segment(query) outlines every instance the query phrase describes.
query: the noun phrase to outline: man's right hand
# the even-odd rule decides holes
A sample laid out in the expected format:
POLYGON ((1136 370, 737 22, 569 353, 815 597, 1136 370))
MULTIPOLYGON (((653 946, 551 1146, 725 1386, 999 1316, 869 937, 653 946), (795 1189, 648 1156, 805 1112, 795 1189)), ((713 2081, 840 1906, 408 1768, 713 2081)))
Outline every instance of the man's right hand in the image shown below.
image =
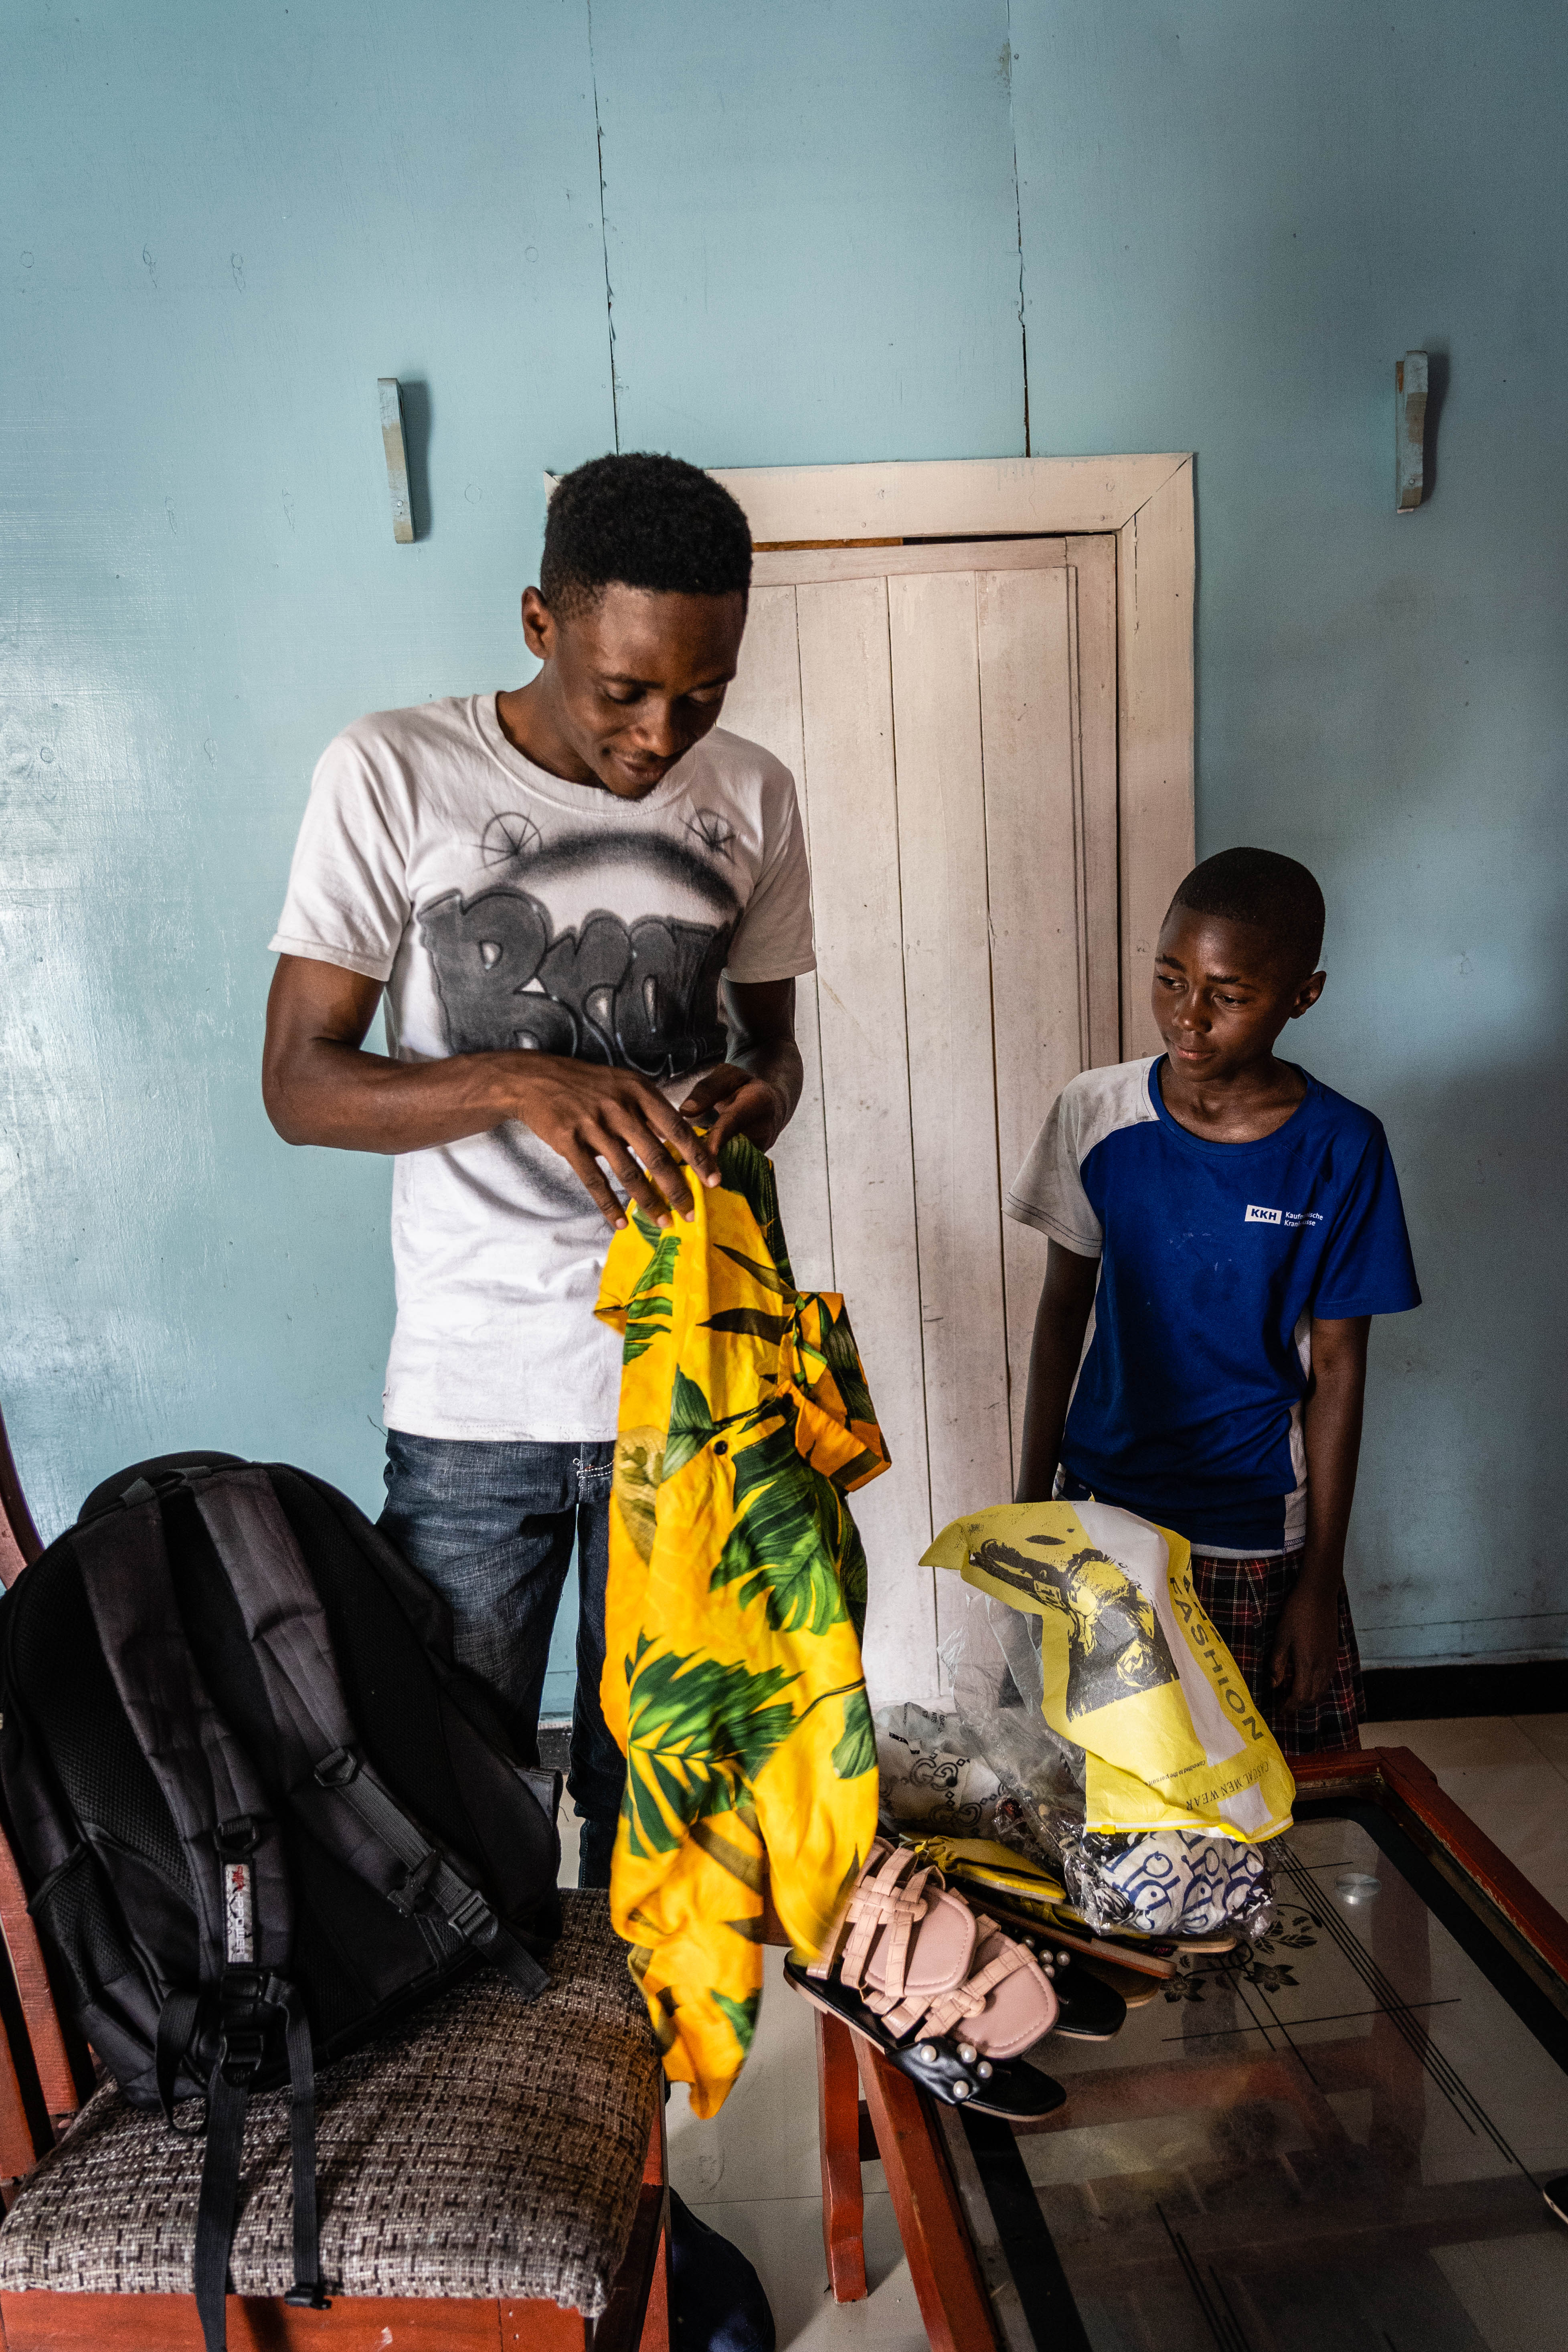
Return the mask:
POLYGON ((719 1171, 707 1148, 655 1085, 635 1073, 537 1053, 519 1053, 503 1057, 522 1066, 514 1073, 519 1108, 512 1113, 572 1166, 613 1230, 624 1226, 627 1219, 600 1162, 605 1162, 624 1192, 661 1225, 669 1224, 671 1210, 689 1219, 693 1212, 682 1163, 710 1186, 719 1183, 719 1171))
POLYGON ((721 1181, 711 1152, 651 1081, 629 1071, 521 1050, 477 1053, 405 1065, 362 1048, 382 994, 382 983, 331 964, 281 955, 268 1001, 263 1076, 264 1100, 274 1127, 289 1141, 395 1154, 449 1143, 517 1118, 568 1161, 612 1229, 625 1225, 626 1215, 600 1160, 632 1201, 662 1225, 692 1213, 682 1161, 710 1187, 721 1181))

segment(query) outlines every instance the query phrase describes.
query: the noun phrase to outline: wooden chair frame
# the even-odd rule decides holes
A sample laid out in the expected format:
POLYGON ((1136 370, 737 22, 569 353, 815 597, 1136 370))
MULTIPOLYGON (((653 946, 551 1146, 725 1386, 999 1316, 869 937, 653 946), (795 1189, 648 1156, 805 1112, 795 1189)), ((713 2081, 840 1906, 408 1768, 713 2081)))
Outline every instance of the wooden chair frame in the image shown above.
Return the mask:
POLYGON ((3 1414, 0 1414, 0 1581, 8 1589, 22 1568, 37 1557, 42 1546, 26 1504, 12 1455, 3 1414))
POLYGON ((865 2299, 868 2292, 864 2251, 862 2161, 881 2160, 921 2316, 933 2352, 994 2352, 998 2338, 957 2187, 931 2101, 907 2076, 837 2021, 817 2013, 816 2042, 825 2243, 830 2287, 837 2304, 865 2299))

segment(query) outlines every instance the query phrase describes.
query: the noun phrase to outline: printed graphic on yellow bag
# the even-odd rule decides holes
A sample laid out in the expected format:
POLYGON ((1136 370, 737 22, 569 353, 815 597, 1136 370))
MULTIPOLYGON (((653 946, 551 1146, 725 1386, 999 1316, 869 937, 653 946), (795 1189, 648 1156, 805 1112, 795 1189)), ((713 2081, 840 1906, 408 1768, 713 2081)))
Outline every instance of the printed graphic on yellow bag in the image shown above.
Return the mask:
POLYGON ((670 2079, 689 2082, 697 2116, 715 2114, 744 2062, 761 2000, 763 1873, 781 1922, 801 1958, 815 1958, 875 1836, 878 1801, 875 1736, 860 1662, 867 1564, 845 1497, 889 1465, 841 1298, 797 1291, 788 1265, 770 1163, 741 1139, 722 1150, 721 1189, 689 1181, 696 1215, 662 1232, 638 1212, 610 1244, 596 1313, 626 1337, 611 1525, 602 1706, 629 1768, 612 1868, 611 1916, 647 2001, 670 2079))
POLYGON ((1190 1547, 1184 1538, 1108 1505, 1054 1502, 994 1507, 952 1522, 937 1538, 921 1563, 958 1570, 971 1585, 1040 1619, 1044 1716, 1053 1730, 1086 1751, 1086 1828, 1104 1832, 1211 1828, 1245 1841, 1268 1840, 1289 1825, 1294 1780, 1235 1663, 1198 1602, 1190 1573, 1190 1547))

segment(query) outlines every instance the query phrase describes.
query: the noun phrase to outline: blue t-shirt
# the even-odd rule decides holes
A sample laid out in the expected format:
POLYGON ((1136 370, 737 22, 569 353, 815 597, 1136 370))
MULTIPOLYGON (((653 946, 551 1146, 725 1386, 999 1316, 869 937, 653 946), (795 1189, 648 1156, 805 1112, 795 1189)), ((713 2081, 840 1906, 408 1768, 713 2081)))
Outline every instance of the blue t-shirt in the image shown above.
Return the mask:
POLYGON ((1088 1493, 1176 1529, 1200 1549, 1246 1555, 1291 1549, 1305 1539, 1306 1472, 1300 1418, 1309 1383, 1310 1321, 1402 1311, 1421 1303, 1394 1167, 1381 1122, 1304 1072, 1305 1098, 1272 1136, 1247 1144, 1214 1143, 1191 1134, 1168 1113, 1158 1084, 1163 1057, 1083 1072, 1061 1092, 1006 1199, 1005 1209, 1079 1255, 1101 1258, 1090 1339, 1069 1407, 1062 1449, 1062 1492, 1088 1493))

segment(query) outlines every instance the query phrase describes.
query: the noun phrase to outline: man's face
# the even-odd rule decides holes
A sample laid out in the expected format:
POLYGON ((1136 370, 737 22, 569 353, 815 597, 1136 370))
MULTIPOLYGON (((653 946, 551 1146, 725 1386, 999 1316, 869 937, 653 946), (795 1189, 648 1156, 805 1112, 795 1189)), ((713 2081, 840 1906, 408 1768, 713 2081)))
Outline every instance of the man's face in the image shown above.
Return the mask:
POLYGON ((703 595, 639 590, 611 583, 594 606, 558 617, 531 587, 523 595, 523 630, 530 649, 547 665, 551 714, 564 739, 601 784, 621 798, 640 799, 653 790, 671 767, 718 722, 727 686, 734 675, 746 617, 742 594, 703 595))
POLYGON ((1152 989, 1152 1010, 1173 1068, 1198 1082, 1227 1078, 1268 1055, 1287 1022, 1308 1010, 1321 993, 1326 977, 1321 971, 1304 979, 1297 961, 1274 947, 1266 932, 1257 927, 1198 914, 1179 906, 1172 908, 1159 939, 1152 989))

